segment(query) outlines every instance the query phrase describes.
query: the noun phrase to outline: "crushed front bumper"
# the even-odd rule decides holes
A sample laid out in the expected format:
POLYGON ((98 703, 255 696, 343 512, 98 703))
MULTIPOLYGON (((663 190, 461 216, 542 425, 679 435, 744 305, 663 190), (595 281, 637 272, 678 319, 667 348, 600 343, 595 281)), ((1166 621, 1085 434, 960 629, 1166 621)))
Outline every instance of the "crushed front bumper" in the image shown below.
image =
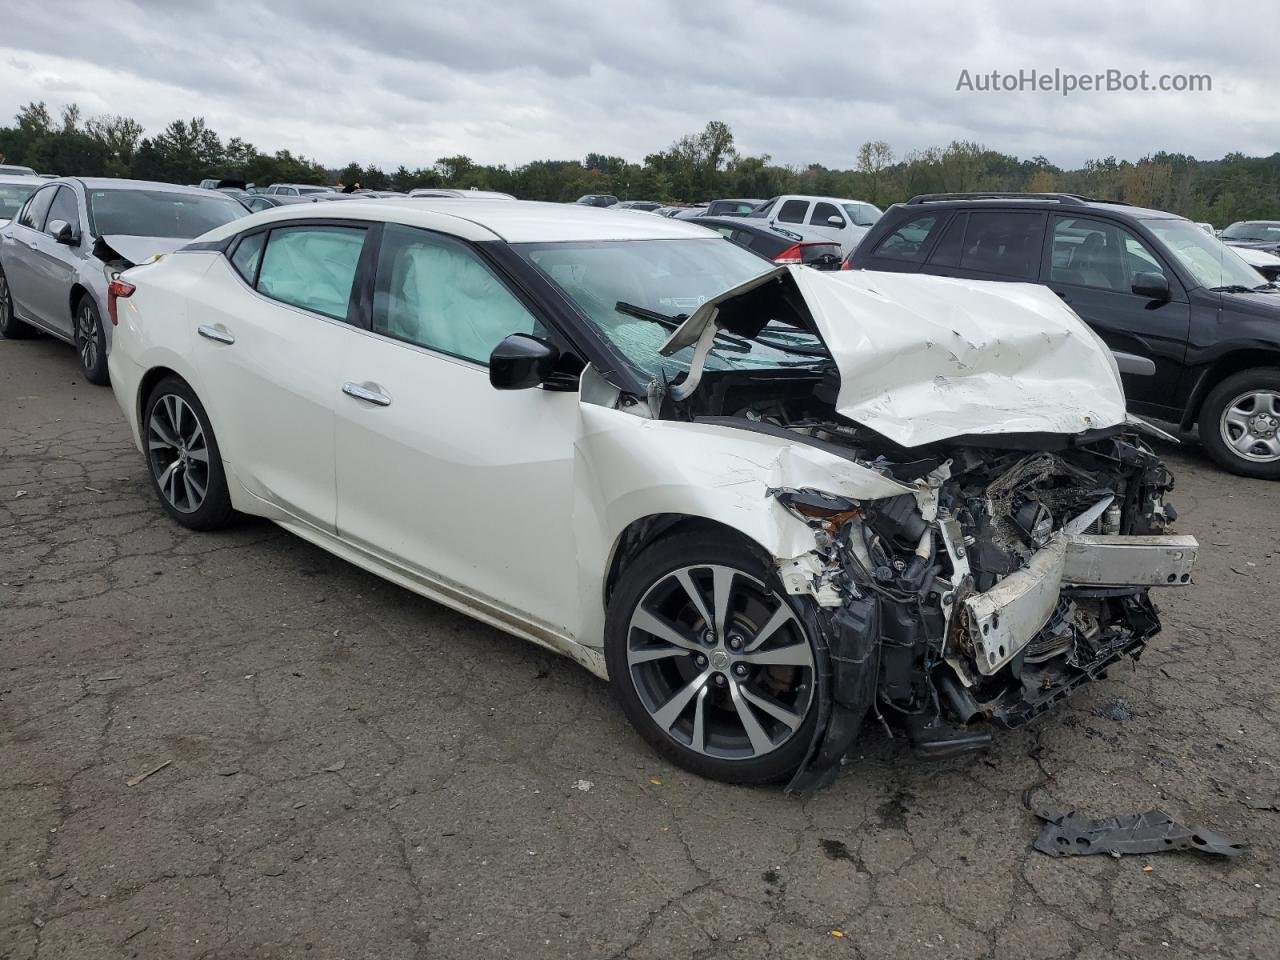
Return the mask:
POLYGON ((1045 626, 1057 606, 1062 589, 1074 587, 1113 589, 1187 585, 1197 556, 1198 543, 1193 536, 1165 535, 1143 536, 1065 534, 1060 532, 1024 566, 986 591, 963 599, 963 626, 973 650, 973 663, 981 674, 990 676, 1009 664, 1045 626))

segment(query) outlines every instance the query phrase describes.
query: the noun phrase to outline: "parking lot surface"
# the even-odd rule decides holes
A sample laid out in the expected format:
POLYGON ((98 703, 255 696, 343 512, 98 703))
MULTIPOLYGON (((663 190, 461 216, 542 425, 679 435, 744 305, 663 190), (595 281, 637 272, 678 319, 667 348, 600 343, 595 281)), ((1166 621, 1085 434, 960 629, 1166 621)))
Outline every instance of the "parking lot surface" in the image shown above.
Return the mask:
MULTIPOLYGON (((1208 464, 1193 443, 1163 450, 1177 474, 1178 532, 1197 535, 1203 547, 1194 587, 1159 596, 1166 627, 1134 669, 1124 665, 1031 728, 999 735, 989 754, 930 763, 870 726, 834 786, 806 800, 698 780, 660 761, 630 729, 602 684, 575 665, 374 578, 264 522, 247 520, 225 534, 190 534, 161 513, 110 391, 83 383, 70 348, 42 339, 0 344, 0 958, 22 958, 793 957, 1276 957, 1280 934, 1280 645, 1280 487, 1228 476, 1208 464), (1250 845, 1235 861, 1190 854, 1052 859, 1030 849, 1039 824, 1023 806, 1023 791, 1036 786, 1039 801, 1100 816, 1159 808, 1250 845)), ((499 551, 501 522, 476 523, 499 551)))

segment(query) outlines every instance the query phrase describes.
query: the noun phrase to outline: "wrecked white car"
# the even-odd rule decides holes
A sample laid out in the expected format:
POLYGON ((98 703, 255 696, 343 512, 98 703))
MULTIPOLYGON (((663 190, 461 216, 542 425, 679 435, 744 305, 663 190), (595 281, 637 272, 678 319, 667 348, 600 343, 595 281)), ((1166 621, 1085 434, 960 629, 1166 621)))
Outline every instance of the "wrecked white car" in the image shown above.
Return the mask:
POLYGON ((1099 340, 1047 290, 1031 285, 988 284, 912 275, 777 269, 705 230, 673 221, 542 203, 384 200, 274 210, 213 231, 177 254, 127 272, 111 288, 111 379, 164 508, 184 526, 210 530, 240 511, 260 515, 390 580, 573 658, 610 682, 631 722, 667 757, 700 774, 730 781, 817 784, 830 777, 870 715, 938 754, 983 745, 991 727, 1023 724, 1143 645, 1160 628, 1149 588, 1189 583, 1197 542, 1169 533, 1171 476, 1143 441, 1154 429, 1126 416, 1116 365, 1099 340))

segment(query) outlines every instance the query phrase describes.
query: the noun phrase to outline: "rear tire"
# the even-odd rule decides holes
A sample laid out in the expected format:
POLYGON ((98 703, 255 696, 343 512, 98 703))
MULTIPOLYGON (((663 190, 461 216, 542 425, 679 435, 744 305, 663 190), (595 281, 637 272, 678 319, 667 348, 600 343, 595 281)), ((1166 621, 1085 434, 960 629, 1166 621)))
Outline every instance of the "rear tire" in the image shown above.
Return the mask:
POLYGON ((4 271, 0 267, 0 335, 7 339, 19 339, 26 338, 32 335, 33 331, 30 326, 18 320, 15 315, 11 291, 4 271))
POLYGON ((107 385, 109 381, 106 341, 100 313, 90 294, 83 294, 76 303, 73 319, 73 342, 80 360, 82 370, 88 382, 98 385, 107 385))
POLYGON ((189 385, 177 376, 163 378, 153 389, 144 406, 140 429, 152 487, 163 508, 178 523, 192 530, 210 531, 226 526, 234 515, 220 453, 207 413, 189 385))
POLYGON ((1198 431, 1203 446, 1212 459, 1227 470, 1240 475, 1259 479, 1280 480, 1280 367, 1258 367, 1228 376, 1208 393, 1199 412, 1198 431))
POLYGON ((720 532, 677 533, 648 547, 624 569, 610 600, 605 627, 605 652, 612 691, 633 726, 660 754, 697 775, 735 784, 770 784, 793 775, 808 753, 825 693, 818 681, 817 651, 797 611, 797 603, 809 601, 787 595, 772 565, 757 550, 720 532))

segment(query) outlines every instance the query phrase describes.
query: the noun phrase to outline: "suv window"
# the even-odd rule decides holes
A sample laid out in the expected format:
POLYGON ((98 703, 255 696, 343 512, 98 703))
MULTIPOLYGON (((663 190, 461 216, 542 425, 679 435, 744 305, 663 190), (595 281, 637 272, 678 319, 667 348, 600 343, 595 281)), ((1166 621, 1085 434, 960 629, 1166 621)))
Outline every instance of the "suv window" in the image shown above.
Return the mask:
POLYGON ((814 205, 814 210, 809 220, 810 225, 829 226, 836 226, 827 222, 830 217, 837 217, 840 221, 839 227, 845 226, 845 219, 841 212, 833 203, 819 202, 814 205))
POLYGON ((1155 272, 1167 275, 1156 256, 1133 234, 1116 224, 1093 219, 1054 216, 1051 277, 1052 281, 1128 293, 1137 273, 1155 272))
POLYGON ((1012 278, 1032 280, 1038 276, 1044 229, 1044 214, 1031 212, 989 211, 970 211, 965 231, 960 263, 960 268, 1012 278))
POLYGON ((32 196, 19 216, 18 223, 23 226, 39 231, 44 229, 47 213, 57 190, 56 186, 42 188, 32 196))
POLYGON ((939 224, 938 215, 929 214, 910 219, 901 225, 878 244, 871 255, 906 261, 919 261, 924 259, 924 251, 928 240, 939 224))
POLYGON ((364 228, 310 225, 272 229, 260 267, 257 289, 266 296, 339 320, 347 318, 355 275, 365 235, 364 228))
POLYGON ((956 215, 949 223, 940 237, 929 259, 930 265, 956 267, 960 265, 964 236, 969 214, 963 212, 956 215))
POLYGON ((807 200, 792 199, 784 202, 780 209, 777 219, 781 222, 803 224, 809 204, 807 200))
POLYGON ((471 249, 460 241, 424 230, 388 223, 383 231, 375 283, 372 321, 373 331, 426 348, 487 365, 493 349, 509 334, 521 333, 545 336, 546 332, 525 307, 471 249))
POLYGON ((76 198, 74 193, 69 187, 61 186, 57 191, 55 198, 49 209, 46 221, 46 225, 56 220, 61 220, 69 224, 78 237, 80 233, 80 220, 76 198))

